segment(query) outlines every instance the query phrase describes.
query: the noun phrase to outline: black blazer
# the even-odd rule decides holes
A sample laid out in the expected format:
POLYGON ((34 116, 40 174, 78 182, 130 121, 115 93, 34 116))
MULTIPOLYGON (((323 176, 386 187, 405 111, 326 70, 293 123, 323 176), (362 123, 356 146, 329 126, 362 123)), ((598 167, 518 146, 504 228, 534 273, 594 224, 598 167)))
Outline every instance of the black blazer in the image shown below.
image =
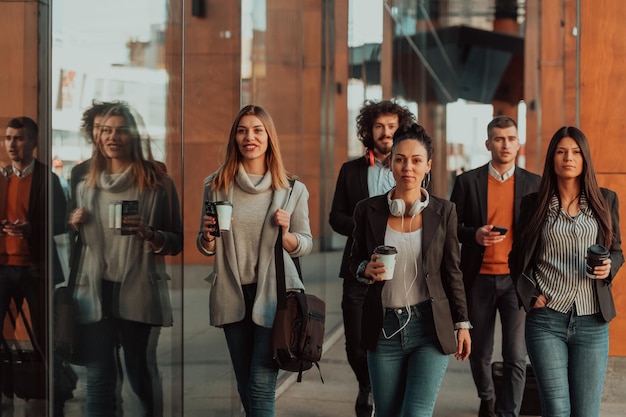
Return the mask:
MULTIPOLYGON (((429 204, 422 213, 422 256, 421 279, 425 280, 430 296, 437 335, 443 353, 450 354, 457 352, 457 344, 454 328, 454 323, 469 321, 462 275, 459 267, 460 255, 457 237, 457 220, 454 204, 431 195, 429 204)), ((386 194, 364 200, 357 205, 354 215, 355 226, 353 236, 354 242, 349 260, 350 271, 354 277, 359 264, 364 260, 369 260, 376 246, 384 244, 385 232, 389 215, 389 209, 386 194)), ((381 295, 385 281, 369 285, 363 307, 362 332, 362 347, 374 352, 383 324, 383 309, 381 295)))
MULTIPOLYGON (((461 268, 468 294, 475 280, 479 274, 485 251, 485 247, 478 244, 475 239, 477 229, 487 224, 487 197, 489 172, 488 163, 480 167, 462 174, 456 178, 450 200, 455 203, 458 216, 458 235, 461 246, 461 268)), ((530 193, 538 190, 541 179, 539 175, 534 174, 519 167, 515 167, 514 208, 514 230, 522 230, 517 227, 520 211, 520 205, 522 197, 530 193)))
POLYGON ((351 274, 348 265, 348 259, 353 240, 352 235, 354 225, 353 216, 354 210, 358 202, 369 197, 367 178, 368 165, 363 158, 358 158, 343 164, 338 175, 335 191, 329 216, 329 221, 330 225, 335 232, 348 237, 344 250, 342 260, 339 276, 345 279, 355 279, 355 275, 351 274))
MULTIPOLYGON (((55 283, 63 281, 63 273, 52 235, 57 235, 65 232, 66 200, 58 177, 52 172, 48 166, 35 159, 28 205, 28 221, 31 226, 31 235, 26 239, 33 262, 37 267, 42 277, 46 278, 48 261, 46 241, 53 243, 52 260, 53 269, 52 273, 55 283), (48 213, 46 199, 50 194, 52 211, 48 213), (49 223, 52 222, 52 228, 48 230, 49 223), (48 181, 50 181, 51 188, 49 189, 48 181)), ((0 175, 0 195, 5 196, 7 183, 7 179, 4 175, 0 175)), ((40 282, 43 286, 47 281, 43 278, 40 282)), ((5 169, 10 172, 12 168, 9 166, 5 169)), ((4 219, 4 211, 0 216, 4 219)))
MULTIPOLYGON (((621 246, 621 235, 619 223, 619 205, 617 194, 611 190, 601 187, 602 194, 606 200, 611 213, 614 238, 613 243, 610 249, 611 269, 609 277, 603 280, 594 280, 596 291, 596 295, 603 319, 608 322, 615 317, 616 312, 611 290, 613 279, 624 262, 624 258, 621 246)), ((530 310, 535 299, 540 293, 534 280, 534 256, 536 251, 540 250, 541 242, 537 234, 527 247, 522 247, 522 243, 518 238, 513 244, 509 257, 509 264, 512 277, 515 283, 519 301, 526 311, 530 310)), ((521 205, 523 214, 520 218, 519 227, 526 227, 532 214, 536 209, 538 193, 533 193, 523 199, 521 205)), ((599 230, 596 243, 604 245, 604 234, 599 230)))

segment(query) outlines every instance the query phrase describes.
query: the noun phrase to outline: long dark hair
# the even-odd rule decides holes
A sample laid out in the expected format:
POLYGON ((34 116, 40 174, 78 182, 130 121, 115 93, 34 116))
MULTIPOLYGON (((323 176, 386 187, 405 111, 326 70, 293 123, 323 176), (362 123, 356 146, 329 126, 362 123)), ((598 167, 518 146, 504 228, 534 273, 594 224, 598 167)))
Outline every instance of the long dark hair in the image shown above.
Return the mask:
POLYGON ((537 206, 530 219, 528 226, 522 233, 522 242, 527 243, 539 234, 547 215, 551 199, 555 194, 560 200, 554 163, 554 159, 557 147, 561 139, 568 137, 573 139, 579 147, 583 158, 583 170, 579 178, 581 193, 585 194, 588 204, 594 215, 604 236, 606 247, 611 247, 614 238, 612 230, 612 219, 607 203, 602 194, 597 181, 588 140, 580 129, 570 126, 564 126, 556 131, 549 144, 545 159, 544 169, 539 189, 537 206))

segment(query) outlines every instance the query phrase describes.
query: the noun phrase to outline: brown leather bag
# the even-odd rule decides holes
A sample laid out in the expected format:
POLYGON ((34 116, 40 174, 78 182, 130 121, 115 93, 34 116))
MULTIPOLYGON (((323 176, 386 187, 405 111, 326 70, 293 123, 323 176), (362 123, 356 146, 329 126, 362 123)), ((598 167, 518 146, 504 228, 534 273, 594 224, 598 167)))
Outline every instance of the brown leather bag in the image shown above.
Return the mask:
MULTIPOLYGON (((279 231, 275 249, 277 284, 277 309, 272 331, 272 347, 274 354, 274 359, 280 369, 292 372, 298 372, 298 382, 302 381, 302 372, 309 369, 314 365, 319 369, 319 362, 321 358, 325 328, 325 302, 313 295, 295 291, 286 292, 282 238, 279 231)), ((320 370, 320 377, 323 381, 320 370)))

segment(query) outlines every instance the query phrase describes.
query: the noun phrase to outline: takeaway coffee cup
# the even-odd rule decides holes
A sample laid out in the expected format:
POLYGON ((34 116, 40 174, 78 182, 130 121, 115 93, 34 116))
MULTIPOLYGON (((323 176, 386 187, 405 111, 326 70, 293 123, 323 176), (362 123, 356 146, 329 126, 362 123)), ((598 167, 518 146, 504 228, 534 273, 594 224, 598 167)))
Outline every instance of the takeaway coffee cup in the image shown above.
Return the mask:
POLYGON ((232 203, 225 201, 216 201, 215 205, 217 213, 219 226, 220 230, 230 230, 232 213, 232 203))
POLYGON ((595 279, 594 271, 594 267, 602 265, 603 261, 609 258, 610 254, 609 250, 601 245, 591 245, 587 250, 586 276, 589 278, 595 279))
POLYGON ((394 271, 397 252, 396 248, 392 246, 377 246, 374 252, 375 253, 381 256, 376 261, 385 263, 385 273, 382 274, 382 278, 385 280, 389 280, 393 278, 394 271))

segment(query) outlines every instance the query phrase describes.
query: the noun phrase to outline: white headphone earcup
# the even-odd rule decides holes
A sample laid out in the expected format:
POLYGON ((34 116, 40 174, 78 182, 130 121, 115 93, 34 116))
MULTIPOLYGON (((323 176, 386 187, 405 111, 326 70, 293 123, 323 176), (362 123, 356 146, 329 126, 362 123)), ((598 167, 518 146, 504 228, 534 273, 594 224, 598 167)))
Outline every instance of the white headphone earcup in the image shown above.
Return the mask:
POLYGON ((421 200, 417 200, 412 206, 409 212, 409 216, 414 216, 420 213, 426 208, 427 204, 427 203, 421 201, 421 200))
POLYGON ((395 199, 390 201, 389 208, 391 214, 396 217, 402 217, 404 214, 406 209, 404 201, 401 199, 395 199))
POLYGON ((423 189, 422 190, 422 196, 423 194, 425 198, 424 200, 418 199, 412 206, 409 212, 409 216, 414 216, 422 212, 429 204, 429 195, 427 191, 423 189))

